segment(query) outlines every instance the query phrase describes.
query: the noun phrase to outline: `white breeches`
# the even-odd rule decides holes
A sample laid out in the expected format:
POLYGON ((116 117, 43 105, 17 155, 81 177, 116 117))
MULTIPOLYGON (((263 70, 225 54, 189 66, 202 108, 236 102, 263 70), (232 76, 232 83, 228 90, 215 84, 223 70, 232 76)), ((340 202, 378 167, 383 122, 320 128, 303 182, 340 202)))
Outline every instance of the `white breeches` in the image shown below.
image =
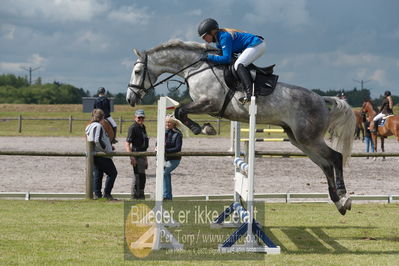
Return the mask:
POLYGON ((117 127, 117 125, 113 118, 111 116, 105 119, 108 120, 112 127, 115 128, 117 127))
POLYGON ((373 119, 374 123, 375 122, 380 119, 385 117, 386 115, 382 113, 380 113, 376 115, 373 119))
POLYGON ((266 50, 266 44, 264 40, 263 42, 256 46, 247 48, 242 52, 236 61, 234 65, 234 68, 236 71, 239 64, 243 64, 245 67, 252 63, 264 54, 266 50))

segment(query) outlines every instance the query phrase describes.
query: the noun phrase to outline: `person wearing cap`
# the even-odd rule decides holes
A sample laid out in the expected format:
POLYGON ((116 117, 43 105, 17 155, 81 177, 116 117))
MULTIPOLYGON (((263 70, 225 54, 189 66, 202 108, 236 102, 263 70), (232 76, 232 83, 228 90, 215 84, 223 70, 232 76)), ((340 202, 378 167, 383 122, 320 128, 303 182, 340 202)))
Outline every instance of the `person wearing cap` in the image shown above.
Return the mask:
POLYGON ((94 104, 93 109, 99 109, 103 110, 105 120, 107 120, 113 129, 114 134, 114 138, 110 141, 113 143, 117 143, 116 137, 117 129, 117 125, 113 118, 112 118, 110 113, 111 111, 111 107, 110 100, 105 96, 106 90, 105 92, 105 88, 101 87, 98 90, 98 96, 95 100, 94 104))
MULTIPOLYGON (((94 183, 94 199, 99 199, 103 197, 109 200, 115 200, 111 194, 117 174, 117 170, 113 162, 112 158, 106 157, 102 157, 94 156, 94 177, 93 175, 94 183), (103 175, 104 173, 107 174, 104 190, 104 195, 101 191, 103 175)), ((92 118, 90 124, 86 127, 85 132, 87 137, 87 141, 94 142, 95 146, 94 151, 97 152, 111 153, 114 149, 108 136, 105 130, 100 123, 104 118, 104 112, 100 109, 94 109, 92 113, 92 118)))
POLYGON ((252 93, 253 81, 250 72, 246 67, 262 56, 265 53, 266 45, 263 37, 249 33, 244 32, 240 30, 227 28, 219 28, 218 22, 211 18, 207 18, 200 23, 198 27, 198 33, 201 38, 208 43, 215 42, 218 48, 222 50, 222 55, 204 54, 201 58, 202 61, 208 61, 219 64, 230 64, 233 58, 233 54, 240 54, 234 64, 234 68, 244 86, 246 96, 238 99, 244 104, 250 100, 252 93))
MULTIPOLYGON (((135 113, 135 122, 129 127, 127 136, 125 144, 125 150, 128 152, 146 152, 149 145, 149 140, 144 123, 145 115, 144 110, 138 109, 135 113)), ((133 180, 131 190, 131 195, 132 199, 145 199, 144 193, 146 180, 146 175, 145 171, 148 167, 148 161, 146 156, 130 156, 130 163, 133 168, 133 180)))
POLYGON ((165 133, 165 159, 164 174, 163 179, 164 177, 163 200, 172 200, 172 191, 171 176, 171 172, 176 169, 179 164, 181 160, 181 156, 175 157, 168 156, 168 153, 173 153, 180 152, 182 148, 183 140, 183 136, 181 131, 177 128, 182 126, 177 119, 172 116, 166 116, 165 125, 166 128, 165 133))

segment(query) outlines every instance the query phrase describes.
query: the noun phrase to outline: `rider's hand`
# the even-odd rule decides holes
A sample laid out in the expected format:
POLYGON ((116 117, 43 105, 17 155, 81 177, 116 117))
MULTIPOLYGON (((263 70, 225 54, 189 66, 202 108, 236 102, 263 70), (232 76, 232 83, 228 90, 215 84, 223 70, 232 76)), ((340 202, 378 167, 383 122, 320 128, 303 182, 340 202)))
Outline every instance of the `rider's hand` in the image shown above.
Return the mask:
POLYGON ((202 54, 200 58, 200 61, 208 61, 208 54, 202 54))

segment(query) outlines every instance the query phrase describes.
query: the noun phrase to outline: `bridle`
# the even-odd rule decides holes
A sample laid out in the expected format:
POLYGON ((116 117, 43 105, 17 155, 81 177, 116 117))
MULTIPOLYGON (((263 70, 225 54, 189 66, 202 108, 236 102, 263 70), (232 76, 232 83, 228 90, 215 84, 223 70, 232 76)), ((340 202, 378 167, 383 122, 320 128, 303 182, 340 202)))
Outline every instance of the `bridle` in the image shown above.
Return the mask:
MULTIPOLYGON (((138 85, 130 83, 128 85, 128 89, 136 95, 138 99, 141 99, 141 94, 145 95, 147 93, 152 89, 155 89, 155 87, 169 80, 173 77, 185 70, 191 67, 201 61, 201 59, 197 60, 191 64, 170 75, 164 79, 154 84, 152 83, 148 69, 148 56, 146 52, 145 56, 144 61, 138 61, 134 64, 144 64, 143 76, 140 84, 138 85), (146 76, 148 76, 148 79, 151 85, 148 89, 144 87, 146 76)), ((218 117, 222 117, 228 104, 234 96, 234 91, 225 86, 224 84, 216 74, 213 68, 213 65, 206 61, 209 66, 190 74, 185 77, 185 82, 178 81, 182 84, 186 83, 188 88, 188 84, 187 80, 191 77, 199 73, 208 69, 211 69, 216 78, 221 85, 226 91, 225 99, 223 105, 221 109, 217 115, 218 117)))
POLYGON ((132 91, 134 93, 140 98, 142 98, 140 96, 141 92, 144 92, 144 94, 148 93, 151 89, 155 89, 155 87, 159 85, 164 83, 164 82, 169 80, 173 77, 190 67, 196 64, 202 60, 198 60, 193 63, 170 75, 164 79, 154 84, 153 83, 150 76, 148 69, 148 56, 146 53, 145 56, 144 61, 138 61, 133 65, 139 64, 143 64, 144 66, 143 73, 143 77, 140 84, 138 85, 130 83, 128 85, 128 89, 132 91), (146 77, 147 75, 148 79, 151 85, 149 88, 145 88, 144 85, 146 77), (137 90, 132 90, 135 89, 137 90))
MULTIPOLYGON (((138 96, 140 97, 140 93, 142 90, 145 94, 146 93, 150 90, 155 88, 155 87, 154 84, 153 84, 148 72, 148 56, 146 53, 145 56, 144 62, 140 61, 138 61, 133 65, 135 66, 136 64, 140 64, 140 63, 144 65, 143 76, 143 77, 140 84, 138 85, 130 83, 128 85, 128 89, 129 89, 138 96), (147 89, 144 86, 146 76, 148 76, 148 79, 151 85, 151 87, 147 89), (133 90, 133 88, 135 88, 138 90, 133 90)), ((160 84, 155 84, 155 85, 159 85, 160 84)))

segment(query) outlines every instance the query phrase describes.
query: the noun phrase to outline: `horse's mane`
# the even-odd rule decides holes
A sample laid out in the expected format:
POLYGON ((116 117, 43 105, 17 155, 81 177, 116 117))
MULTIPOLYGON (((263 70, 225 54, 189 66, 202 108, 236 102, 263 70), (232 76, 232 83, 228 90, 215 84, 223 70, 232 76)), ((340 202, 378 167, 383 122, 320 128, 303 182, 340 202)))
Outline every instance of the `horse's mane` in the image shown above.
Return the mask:
POLYGON ((153 48, 147 51, 149 53, 157 52, 162 51, 168 49, 178 48, 185 50, 200 52, 209 51, 214 51, 218 50, 214 47, 208 44, 195 42, 185 42, 181 40, 177 39, 172 39, 153 48))
POLYGON ((369 99, 368 99, 363 102, 369 102, 373 110, 377 113, 378 113, 378 109, 374 106, 373 102, 369 99))

